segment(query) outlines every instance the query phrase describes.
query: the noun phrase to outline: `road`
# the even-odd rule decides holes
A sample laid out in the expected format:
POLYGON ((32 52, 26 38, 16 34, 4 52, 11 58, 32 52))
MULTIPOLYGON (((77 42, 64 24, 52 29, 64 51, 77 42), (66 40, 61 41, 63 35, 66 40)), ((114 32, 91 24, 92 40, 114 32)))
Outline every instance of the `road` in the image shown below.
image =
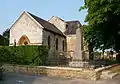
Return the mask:
POLYGON ((105 80, 91 81, 90 80, 76 79, 65 78, 55 77, 41 76, 37 76, 24 74, 10 73, 5 73, 4 76, 3 81, 0 82, 0 84, 120 84, 120 75, 119 75, 113 79, 105 80))

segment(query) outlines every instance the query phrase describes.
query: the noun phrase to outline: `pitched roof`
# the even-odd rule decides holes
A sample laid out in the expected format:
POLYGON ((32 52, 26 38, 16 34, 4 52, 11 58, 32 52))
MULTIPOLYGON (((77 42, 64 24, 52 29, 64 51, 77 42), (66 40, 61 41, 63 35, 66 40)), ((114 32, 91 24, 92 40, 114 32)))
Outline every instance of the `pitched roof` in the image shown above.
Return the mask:
POLYGON ((57 27, 47 21, 42 19, 42 18, 36 16, 28 12, 27 13, 33 17, 36 21, 42 25, 45 29, 58 34, 64 36, 65 36, 57 27))
POLYGON ((66 22, 64 20, 56 16, 52 16, 48 21, 52 19, 52 18, 56 18, 64 22, 66 22))
POLYGON ((64 32, 67 36, 68 35, 76 34, 76 30, 78 26, 79 23, 81 27, 82 26, 79 21, 67 21, 66 24, 67 22, 66 31, 64 32))

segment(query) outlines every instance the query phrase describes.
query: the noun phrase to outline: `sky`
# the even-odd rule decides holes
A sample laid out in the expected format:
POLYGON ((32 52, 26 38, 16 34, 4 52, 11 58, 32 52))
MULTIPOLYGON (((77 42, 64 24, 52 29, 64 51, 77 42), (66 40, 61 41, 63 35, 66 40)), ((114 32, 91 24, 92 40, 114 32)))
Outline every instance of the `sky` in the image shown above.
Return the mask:
POLYGON ((84 20, 87 13, 87 11, 84 11, 86 10, 80 12, 79 10, 80 6, 84 5, 84 0, 1 0, 0 5, 0 34, 2 34, 6 29, 11 27, 11 26, 19 17, 23 11, 27 11, 33 14, 38 16, 43 19, 48 20, 53 16, 56 16, 66 21, 75 20, 79 20, 83 26, 83 24, 85 24, 84 20))

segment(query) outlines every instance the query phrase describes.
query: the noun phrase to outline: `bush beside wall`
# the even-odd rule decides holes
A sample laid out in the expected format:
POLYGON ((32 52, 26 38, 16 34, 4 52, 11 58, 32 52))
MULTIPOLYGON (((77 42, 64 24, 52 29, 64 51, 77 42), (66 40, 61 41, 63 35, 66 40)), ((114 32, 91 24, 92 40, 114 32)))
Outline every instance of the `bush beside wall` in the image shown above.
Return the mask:
POLYGON ((0 36, 0 45, 3 46, 8 46, 9 44, 9 40, 5 38, 1 35, 0 36))
POLYGON ((3 62, 13 64, 29 65, 33 64, 34 65, 46 65, 46 60, 48 56, 48 50, 46 46, 0 46, 0 60, 3 62))

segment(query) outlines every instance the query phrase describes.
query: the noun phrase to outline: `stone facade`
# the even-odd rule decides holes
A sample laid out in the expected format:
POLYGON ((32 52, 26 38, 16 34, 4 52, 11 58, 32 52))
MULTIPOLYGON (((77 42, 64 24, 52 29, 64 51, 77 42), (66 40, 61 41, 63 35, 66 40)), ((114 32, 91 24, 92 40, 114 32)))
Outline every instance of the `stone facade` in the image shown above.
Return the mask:
POLYGON ((30 17, 27 13, 24 12, 18 20, 14 23, 10 29, 10 44, 11 46, 14 45, 14 41, 16 41, 16 44, 19 45, 19 41, 21 37, 25 35, 26 36, 27 36, 30 41, 30 44, 28 45, 37 45, 35 44, 40 45, 42 44, 42 39, 43 29, 41 25, 39 23, 39 27, 37 23, 36 25, 36 22, 31 18, 30 17))
POLYGON ((63 32, 67 31, 66 30, 66 25, 67 23, 63 20, 55 16, 52 16, 52 18, 48 20, 50 23, 54 24, 57 28, 63 32))
POLYGON ((67 51, 66 40, 66 36, 63 35, 61 31, 60 33, 60 30, 56 28, 55 30, 55 27, 53 25, 44 20, 40 18, 39 18, 36 19, 36 16, 34 16, 26 12, 23 12, 21 16, 19 18, 12 26, 10 29, 10 46, 16 45, 17 46, 21 45, 25 45, 25 41, 27 45, 46 45, 51 47, 49 48, 50 50, 49 54, 51 54, 57 51, 58 52, 63 52, 67 51), (48 36, 50 41, 49 42, 49 46, 48 43, 48 36), (56 44, 56 39, 58 39, 58 43, 56 44), (58 49, 56 49, 56 45, 58 46, 58 49), (36 20, 38 19, 40 20, 40 22, 36 20), (53 29, 54 31, 51 30, 53 29))
POLYGON ((75 46, 76 42, 76 33, 77 25, 78 23, 81 27, 82 26, 79 21, 65 21, 55 16, 54 16, 49 20, 48 21, 53 24, 60 30, 65 34, 67 43, 67 50, 68 56, 73 57, 75 56, 75 48, 76 44, 75 46))
POLYGON ((63 37, 59 35, 49 31, 44 30, 43 33, 43 45, 45 45, 49 46, 48 43, 48 37, 50 37, 50 52, 51 54, 55 52, 54 51, 62 52, 66 52, 67 50, 67 48, 66 43, 67 45, 66 41, 66 37, 63 37), (58 39, 58 45, 56 45, 56 39, 58 39), (58 46, 58 49, 56 49, 56 46, 58 46), (63 43, 64 40, 64 45, 63 43), (63 49, 63 47, 64 47, 64 48, 63 49))
POLYGON ((54 16, 49 20, 47 21, 36 16, 28 12, 23 12, 16 22, 14 23, 10 29, 10 46, 17 45, 17 46, 22 45, 46 45, 48 46, 50 50, 49 55, 53 56, 53 53, 57 55, 63 55, 63 54, 67 56, 74 57, 75 53, 76 35, 77 24, 78 25, 79 23, 80 27, 82 26, 79 21, 65 21, 59 18, 54 16), (56 41, 57 39, 57 43, 56 41))

